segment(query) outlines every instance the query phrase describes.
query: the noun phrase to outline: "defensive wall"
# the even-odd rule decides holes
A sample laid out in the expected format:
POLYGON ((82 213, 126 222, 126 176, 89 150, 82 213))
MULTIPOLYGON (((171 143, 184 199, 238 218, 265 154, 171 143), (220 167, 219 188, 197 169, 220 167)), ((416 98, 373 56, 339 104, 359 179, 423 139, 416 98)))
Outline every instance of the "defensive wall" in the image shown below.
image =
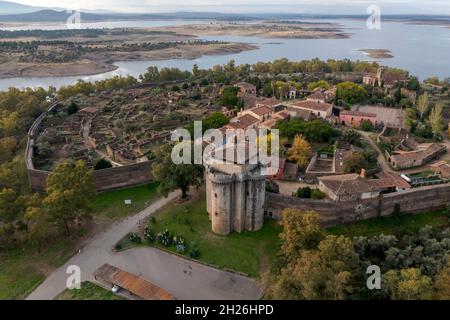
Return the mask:
POLYGON ((266 215, 277 219, 281 219, 283 209, 288 208, 292 208, 315 211, 320 214, 321 224, 326 227, 354 222, 360 220, 388 216, 394 213, 395 209, 399 206, 402 213, 407 214, 412 214, 443 209, 446 205, 450 205, 450 184, 443 184, 445 185, 429 186, 417 188, 406 191, 382 195, 376 198, 363 200, 344 202, 337 202, 329 200, 316 200, 295 198, 267 192, 264 210, 266 215))

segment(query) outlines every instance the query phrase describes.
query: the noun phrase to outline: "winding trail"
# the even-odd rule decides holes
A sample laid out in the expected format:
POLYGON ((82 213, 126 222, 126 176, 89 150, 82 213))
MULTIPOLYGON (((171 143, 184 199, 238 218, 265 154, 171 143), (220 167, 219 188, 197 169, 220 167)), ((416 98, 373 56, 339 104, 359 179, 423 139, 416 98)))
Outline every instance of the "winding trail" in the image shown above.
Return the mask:
POLYGON ((80 267, 82 281, 94 281, 92 273, 106 262, 124 270, 143 277, 163 288, 179 299, 208 300, 220 299, 233 300, 258 299, 262 292, 254 280, 229 272, 213 268, 149 247, 136 248, 118 253, 112 251, 114 245, 126 234, 132 230, 144 219, 150 216, 165 205, 173 201, 179 196, 179 192, 174 192, 167 197, 157 201, 139 213, 119 223, 115 224, 105 231, 92 238, 82 250, 74 256, 63 266, 54 271, 37 289, 28 296, 26 300, 49 300, 54 298, 66 288, 66 281, 69 276, 66 272, 68 266, 75 265, 80 267))

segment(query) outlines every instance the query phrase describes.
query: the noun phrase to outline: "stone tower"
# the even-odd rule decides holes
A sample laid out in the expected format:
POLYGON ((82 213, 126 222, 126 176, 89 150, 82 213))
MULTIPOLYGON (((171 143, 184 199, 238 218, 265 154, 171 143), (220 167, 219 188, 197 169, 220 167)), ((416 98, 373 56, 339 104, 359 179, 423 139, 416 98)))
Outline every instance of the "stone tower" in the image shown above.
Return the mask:
POLYGON ((233 232, 256 231, 262 228, 264 220, 265 182, 265 176, 261 174, 261 166, 253 164, 207 164, 205 176, 206 184, 207 209, 212 225, 212 231, 217 234, 222 235, 227 235, 233 232))

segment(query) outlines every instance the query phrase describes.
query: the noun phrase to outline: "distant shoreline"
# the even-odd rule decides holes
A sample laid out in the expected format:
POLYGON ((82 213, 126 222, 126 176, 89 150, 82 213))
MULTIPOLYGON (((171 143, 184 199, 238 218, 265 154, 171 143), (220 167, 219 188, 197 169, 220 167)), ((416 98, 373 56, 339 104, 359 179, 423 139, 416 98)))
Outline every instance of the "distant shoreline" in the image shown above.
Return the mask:
POLYGON ((384 49, 360 49, 359 51, 365 54, 371 58, 376 59, 385 59, 394 58, 394 56, 390 50, 384 49))
POLYGON ((153 51, 127 52, 110 52, 106 54, 101 53, 89 55, 82 59, 77 61, 66 63, 12 63, 0 64, 0 79, 4 79, 22 77, 55 77, 78 76, 90 76, 114 71, 119 68, 113 62, 124 61, 148 61, 157 60, 180 59, 194 60, 206 55, 223 55, 239 53, 244 51, 255 50, 260 48, 256 45, 241 43, 219 43, 199 46, 191 45, 181 45, 176 47, 153 51))

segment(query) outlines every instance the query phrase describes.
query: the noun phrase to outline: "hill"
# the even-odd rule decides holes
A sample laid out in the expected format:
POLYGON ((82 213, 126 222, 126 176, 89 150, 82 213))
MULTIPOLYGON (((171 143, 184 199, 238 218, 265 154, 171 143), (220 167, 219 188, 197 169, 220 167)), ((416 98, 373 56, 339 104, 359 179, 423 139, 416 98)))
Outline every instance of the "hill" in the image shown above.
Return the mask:
POLYGON ((0 1, 0 13, 3 15, 19 14, 28 13, 34 12, 42 9, 42 7, 37 7, 25 5, 7 1, 0 1))

